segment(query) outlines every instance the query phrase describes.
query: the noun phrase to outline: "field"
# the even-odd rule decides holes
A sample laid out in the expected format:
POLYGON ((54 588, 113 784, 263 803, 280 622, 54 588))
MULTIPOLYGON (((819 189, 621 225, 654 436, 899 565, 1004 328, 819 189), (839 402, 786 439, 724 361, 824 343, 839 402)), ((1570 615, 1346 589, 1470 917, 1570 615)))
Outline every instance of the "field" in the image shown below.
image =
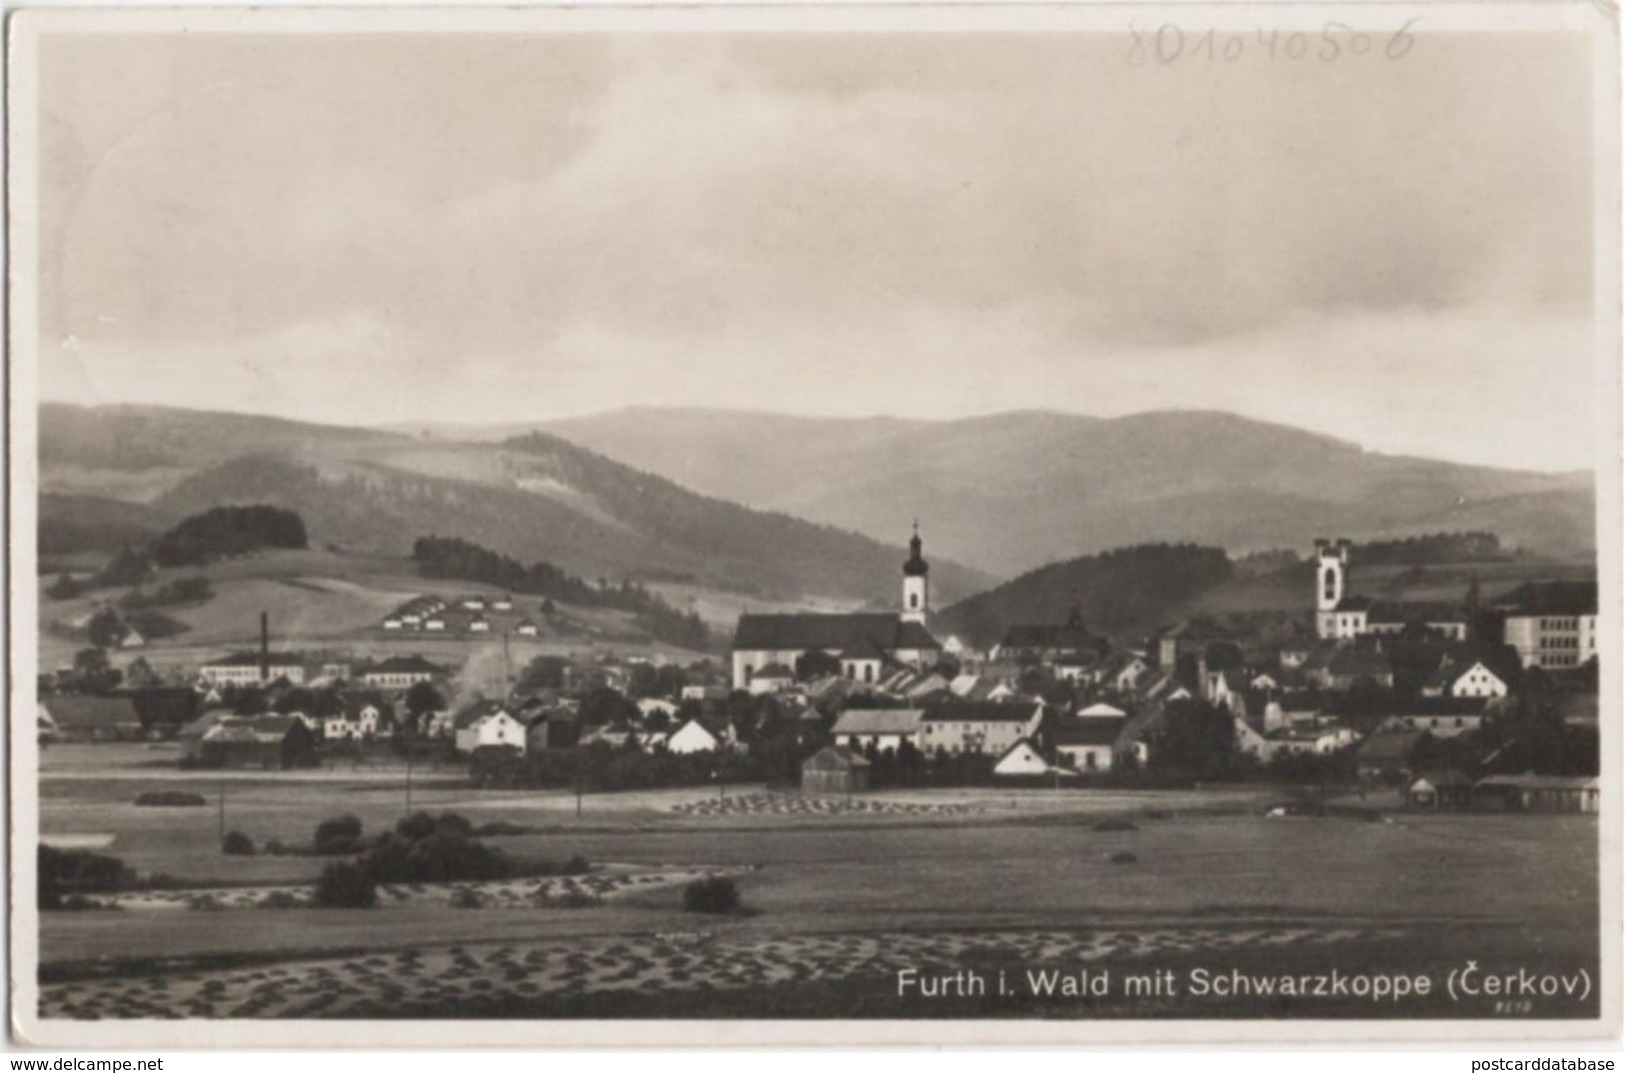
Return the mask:
MULTIPOLYGON (((449 888, 400 893, 375 910, 144 907, 46 914, 41 923, 43 1014, 68 1017, 303 1016, 888 1016, 1595 1016, 1597 1001, 1546 997, 1515 1009, 1439 997, 1373 1011, 1368 1002, 1222 998, 1032 995, 900 996, 897 972, 952 973, 962 968, 1021 982, 1029 970, 1185 971, 1200 964, 1227 972, 1410 972, 1443 980, 1468 957, 1508 971, 1597 972, 1596 826, 1594 817, 1384 814, 1378 820, 1266 815, 1270 794, 1259 790, 1147 793, 941 791, 856 796, 867 807, 773 808, 759 786, 587 797, 556 793, 473 793, 451 773, 417 773, 412 807, 459 810, 477 824, 501 819, 529 830, 492 841, 517 857, 588 857, 593 898, 575 907, 521 885, 486 891, 478 909, 449 909, 449 888), (734 875, 748 911, 720 918, 682 912, 681 883, 710 871, 734 875)), ((245 775, 209 780, 154 766, 162 751, 84 747, 46 753, 41 810, 43 837, 111 836, 110 851, 144 872, 162 871, 242 905, 273 886, 307 884, 323 862, 308 857, 223 858, 216 847, 222 787, 227 825, 263 839, 305 840, 317 819, 350 811, 379 831, 404 812, 404 773, 334 771, 290 779, 245 775), (204 809, 140 809, 130 801, 151 787, 196 789, 210 800, 204 809)))

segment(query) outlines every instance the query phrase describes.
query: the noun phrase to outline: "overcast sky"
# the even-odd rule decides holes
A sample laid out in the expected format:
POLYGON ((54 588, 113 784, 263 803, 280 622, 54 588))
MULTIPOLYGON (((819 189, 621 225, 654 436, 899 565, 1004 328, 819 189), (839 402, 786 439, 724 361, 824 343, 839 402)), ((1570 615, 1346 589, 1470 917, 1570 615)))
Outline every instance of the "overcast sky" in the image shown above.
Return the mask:
POLYGON ((1591 464, 1591 67, 1583 36, 1425 36, 1402 62, 1127 65, 1119 36, 525 37, 53 37, 42 43, 41 377, 47 397, 86 402, 143 401, 356 423, 523 420, 642 404, 939 417, 1038 407, 1107 415, 1169 407, 1226 409, 1341 435, 1376 449, 1539 469, 1591 464))

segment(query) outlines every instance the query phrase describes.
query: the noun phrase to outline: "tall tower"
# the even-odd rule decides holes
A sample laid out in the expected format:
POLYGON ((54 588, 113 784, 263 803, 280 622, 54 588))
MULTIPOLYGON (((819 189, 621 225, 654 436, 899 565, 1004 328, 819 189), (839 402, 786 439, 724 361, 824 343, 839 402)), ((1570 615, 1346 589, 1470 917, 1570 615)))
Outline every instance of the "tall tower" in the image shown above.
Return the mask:
POLYGON ((1334 540, 1316 539, 1315 544, 1317 564, 1315 588, 1315 599, 1317 635, 1323 639, 1336 635, 1335 610, 1346 595, 1347 575, 1350 546, 1346 540, 1334 540))
POLYGON ((922 556, 922 542, 918 530, 917 518, 910 544, 910 556, 903 566, 904 577, 903 586, 903 620, 924 624, 929 613, 929 566, 922 556))

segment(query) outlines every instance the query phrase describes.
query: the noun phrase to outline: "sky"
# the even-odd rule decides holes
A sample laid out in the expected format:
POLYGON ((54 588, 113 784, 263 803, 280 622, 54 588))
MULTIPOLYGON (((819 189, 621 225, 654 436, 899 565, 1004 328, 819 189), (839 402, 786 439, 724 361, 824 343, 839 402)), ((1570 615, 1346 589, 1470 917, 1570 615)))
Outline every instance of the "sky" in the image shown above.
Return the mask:
POLYGON ((1591 66, 1585 37, 1553 33, 1424 35, 1402 61, 1128 64, 1126 35, 278 35, 52 35, 40 44, 40 365, 44 397, 86 403, 149 402, 355 424, 528 421, 643 404, 942 419, 1019 408, 1111 415, 1167 408, 1222 409, 1330 433, 1378 450, 1547 471, 1593 463, 1591 66))

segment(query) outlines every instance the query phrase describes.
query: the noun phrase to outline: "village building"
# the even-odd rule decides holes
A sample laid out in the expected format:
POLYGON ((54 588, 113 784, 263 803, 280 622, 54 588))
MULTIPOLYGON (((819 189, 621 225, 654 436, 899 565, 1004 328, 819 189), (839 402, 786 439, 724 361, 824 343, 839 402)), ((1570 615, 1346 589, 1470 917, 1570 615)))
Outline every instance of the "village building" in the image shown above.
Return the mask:
POLYGON ((1486 702, 1480 698, 1468 697, 1436 696, 1419 698, 1402 703, 1394 713, 1383 718, 1378 728, 1389 730, 1424 731, 1436 738, 1448 738, 1473 733, 1481 727, 1487 713, 1486 702))
POLYGON ((846 746, 832 745, 821 750, 801 764, 801 791, 812 794, 849 794, 869 790, 871 764, 866 758, 846 746))
POLYGON ((890 709, 852 708, 839 713, 831 732, 834 743, 867 753, 871 748, 880 753, 889 749, 896 753, 906 741, 917 750, 920 746, 921 730, 925 713, 923 709, 890 709))
POLYGON ((1356 756, 1357 774, 1365 785, 1395 785, 1408 786, 1414 780, 1422 752, 1430 736, 1426 731, 1381 730, 1372 734, 1360 743, 1356 756))
POLYGON ((530 716, 527 731, 527 751, 532 752, 551 749, 566 749, 575 747, 580 739, 580 725, 579 716, 576 712, 564 707, 556 707, 542 710, 530 716))
POLYGON ((1421 693, 1428 697, 1477 698, 1495 698, 1506 697, 1510 691, 1508 684, 1481 660, 1459 661, 1448 661, 1423 683, 1421 693))
POLYGON ((210 685, 251 685, 266 684, 283 679, 295 684, 304 684, 307 672, 302 657, 284 653, 259 653, 251 651, 239 651, 201 665, 198 670, 199 677, 210 685))
POLYGON ((266 714, 249 717, 225 717, 218 720, 201 735, 196 744, 195 762, 199 767, 218 768, 254 768, 268 770, 283 770, 313 766, 317 763, 314 736, 301 720, 285 715, 266 714))
POLYGON ((1074 668, 1093 668, 1109 654, 1110 644, 1107 639, 1093 633, 1084 625, 1081 608, 1074 605, 1066 622, 1058 625, 1042 624, 1017 624, 1011 626, 993 652, 995 658, 1023 664, 1055 665, 1063 662, 1074 668))
POLYGON ((664 743, 666 750, 675 754, 689 754, 720 751, 733 745, 733 737, 730 727, 720 735, 707 728, 703 723, 696 719, 691 719, 667 737, 664 743))
POLYGON ((60 742, 103 742, 140 740, 143 736, 143 724, 136 706, 130 696, 120 695, 104 696, 59 695, 40 698, 40 709, 48 723, 42 721, 40 727, 52 740, 60 742))
POLYGON ((1472 807, 1474 798, 1474 786, 1472 780, 1454 768, 1423 772, 1409 785, 1407 792, 1407 803, 1410 808, 1426 810, 1462 810, 1472 807))
POLYGON ((430 682, 447 676, 446 669, 416 654, 405 656, 392 656, 363 671, 360 676, 361 681, 369 687, 394 690, 403 690, 422 682, 430 682))
POLYGON ((533 620, 527 619, 523 619, 515 626, 515 631, 519 636, 534 637, 539 635, 540 631, 539 626, 533 620))
POLYGON ((1022 739, 1014 744, 1001 755, 994 765, 993 774, 1000 777, 1040 776, 1051 772, 1052 768, 1030 740, 1022 739))
POLYGON ((502 746, 514 748, 523 753, 527 746, 528 728, 511 713, 500 701, 478 700, 459 711, 454 720, 455 747, 459 752, 470 753, 481 747, 502 746))
POLYGON ((1492 602, 1493 606, 1503 617, 1503 638, 1517 653, 1524 667, 1537 667, 1548 670, 1572 670, 1597 657, 1597 583, 1576 581, 1528 582, 1492 602))
POLYGON ((1042 726, 1044 708, 1039 702, 1012 701, 978 702, 955 701, 926 705, 921 721, 920 746, 922 752, 932 754, 942 751, 951 754, 969 753, 1001 755, 1019 740, 1037 736, 1042 726))
POLYGON ((747 690, 753 695, 764 695, 788 691, 795 687, 796 680, 794 671, 784 664, 772 663, 763 667, 754 674, 747 690))
POLYGON ((1495 775, 1480 780, 1474 788, 1474 802, 1478 807, 1523 812, 1560 812, 1597 813, 1600 807, 1600 779, 1595 776, 1547 776, 1527 773, 1511 775, 1495 775))
POLYGON ((1106 772, 1118 766, 1121 757, 1129 749, 1124 737, 1128 721, 1120 712, 1118 716, 1095 716, 1061 721, 1051 728, 1047 735, 1055 750, 1057 762, 1081 772, 1106 772))

